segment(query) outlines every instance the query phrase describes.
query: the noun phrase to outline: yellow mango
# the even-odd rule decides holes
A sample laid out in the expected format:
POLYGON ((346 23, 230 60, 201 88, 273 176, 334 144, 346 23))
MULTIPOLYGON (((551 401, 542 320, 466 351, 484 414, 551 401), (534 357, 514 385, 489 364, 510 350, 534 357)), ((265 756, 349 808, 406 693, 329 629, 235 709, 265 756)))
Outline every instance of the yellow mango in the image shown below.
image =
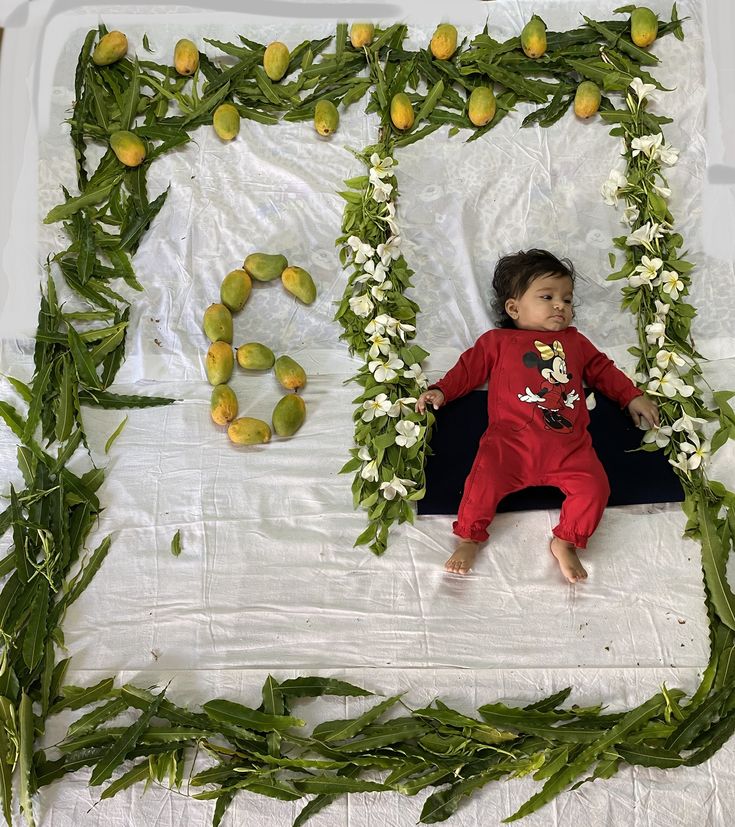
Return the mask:
POLYGON ((233 313, 239 312, 244 306, 250 295, 252 287, 252 282, 250 277, 244 269, 235 269, 228 274, 223 281, 220 288, 220 294, 221 302, 233 313))
POLYGON ((437 26, 430 43, 430 48, 433 56, 438 59, 447 60, 453 55, 457 47, 457 29, 451 24, 446 23, 437 26))
POLYGON ((276 405, 272 414, 272 421, 273 429, 278 436, 288 437, 296 433, 305 420, 306 410, 304 399, 293 392, 282 397, 276 405))
POLYGON ((395 128, 402 131, 409 129, 414 125, 415 117, 411 102, 407 94, 403 92, 399 92, 392 97, 390 105, 390 114, 391 120, 395 128))
POLYGON ((645 48, 649 46, 656 40, 658 31, 658 20, 653 11, 646 7, 637 7, 631 14, 631 38, 634 43, 641 48, 645 48))
POLYGON ((577 116, 583 118, 589 118, 598 111, 601 100, 601 92, 598 86, 592 81, 583 81, 578 86, 575 94, 574 103, 574 111, 577 116))
POLYGON ((285 74, 289 64, 290 57, 288 47, 280 41, 274 41, 269 43, 264 52, 263 59, 263 67, 270 80, 278 82, 285 74))
POLYGON ((243 369, 250 370, 267 370, 274 366, 275 356, 272 350, 263 344, 256 342, 251 342, 242 345, 237 348, 237 362, 243 369))
POLYGON ((352 24, 350 31, 350 42, 354 48, 359 49, 372 43, 374 36, 375 27, 373 23, 359 23, 357 22, 352 24))
POLYGON ((282 386, 289 390, 293 390, 303 387, 306 382, 306 374, 303 368, 294 360, 288 356, 284 355, 278 357, 275 361, 274 371, 277 379, 282 386))
POLYGON ((126 35, 119 31, 111 31, 102 37, 96 46, 92 54, 92 62, 96 65, 102 66, 111 64, 117 61, 126 55, 128 48, 128 43, 126 35))
POLYGON ((478 126, 484 126, 492 120, 496 112, 496 99, 492 87, 479 86, 473 89, 468 102, 468 116, 473 125, 478 126))
POLYGON ((234 364, 234 357, 231 345, 223 341, 215 341, 210 346, 206 355, 205 366, 208 380, 211 385, 218 385, 228 382, 232 375, 234 364))
POLYGON ((142 163, 146 156, 146 150, 145 145, 141 138, 130 131, 121 130, 112 133, 110 137, 110 145, 118 160, 126 166, 131 167, 137 167, 142 163))
POLYGON ((317 132, 321 135, 327 137, 336 131, 339 121, 339 114, 337 109, 332 101, 324 99, 317 102, 314 111, 314 126, 317 132))
POLYGON ((228 428, 228 436, 233 443, 240 445, 264 444, 270 441, 272 433, 269 425, 265 422, 256 418, 246 417, 241 417, 232 421, 228 428))
POLYGON ((287 260, 285 256, 277 254, 254 253, 247 256, 244 262, 244 268, 249 275, 257 281, 266 282, 279 278, 287 266, 287 260))
POLYGON ((224 304, 214 303, 209 306, 205 311, 203 325, 204 332, 211 342, 222 341, 231 344, 233 336, 233 322, 231 312, 224 304))
POLYGON ((231 103, 222 103, 215 111, 213 115, 213 126, 216 133, 222 140, 228 141, 233 139, 238 135, 240 128, 240 116, 236 107, 231 103))
POLYGON ((179 74, 185 76, 193 75, 196 71, 199 65, 199 52, 196 45, 189 39, 183 38, 176 43, 174 51, 174 67, 179 74))
POLYGON ((523 51, 527 57, 535 59, 541 57, 546 51, 547 46, 546 27, 544 22, 541 18, 534 14, 531 19, 524 27, 521 34, 521 44, 523 51))
POLYGON ((230 386, 226 384, 218 384, 213 389, 210 401, 210 411, 212 420, 219 425, 225 425, 233 420, 237 416, 238 410, 238 401, 234 392, 230 386))
POLYGON ((283 272, 281 276, 282 283, 285 289, 305 304, 312 304, 316 297, 316 287, 310 274, 302 268, 295 266, 289 266, 283 272))

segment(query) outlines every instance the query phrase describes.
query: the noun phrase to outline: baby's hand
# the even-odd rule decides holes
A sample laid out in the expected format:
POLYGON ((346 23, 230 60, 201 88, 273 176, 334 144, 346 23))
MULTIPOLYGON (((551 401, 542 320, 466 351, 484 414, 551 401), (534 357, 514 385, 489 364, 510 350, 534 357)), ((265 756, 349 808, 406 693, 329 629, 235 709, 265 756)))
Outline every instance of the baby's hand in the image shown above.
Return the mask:
POLYGON ((426 391, 421 394, 417 400, 415 408, 418 413, 425 413, 426 403, 432 404, 435 410, 444 404, 445 396, 441 390, 435 388, 426 391))
POLYGON ((658 405, 645 395, 641 395, 633 399, 627 406, 635 425, 640 426, 642 416, 649 424, 649 426, 660 426, 658 405))

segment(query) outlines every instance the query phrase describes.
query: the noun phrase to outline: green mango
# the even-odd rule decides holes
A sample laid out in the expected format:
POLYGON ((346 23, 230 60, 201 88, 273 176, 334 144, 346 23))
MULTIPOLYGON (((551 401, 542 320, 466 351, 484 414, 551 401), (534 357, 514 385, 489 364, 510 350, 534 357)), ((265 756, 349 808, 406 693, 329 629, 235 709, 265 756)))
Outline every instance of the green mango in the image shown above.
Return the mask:
POLYGON ((282 397, 276 405, 272 414, 272 421, 273 429, 277 435, 286 437, 294 435, 304 422, 306 413, 306 406, 303 398, 294 393, 290 393, 282 397))
POLYGON ((631 24, 631 38, 634 43, 641 48, 645 48, 649 46, 656 40, 658 32, 658 21, 657 17, 652 10, 646 7, 637 7, 632 11, 630 20, 631 24))
POLYGON ((290 266, 285 269, 281 276, 282 283, 286 290, 295 296, 305 304, 312 304, 316 297, 316 287, 310 274, 302 268, 294 266, 290 266))
POLYGON ((256 418, 246 417, 242 417, 232 421, 228 428, 228 436, 233 443, 240 445, 249 445, 266 443, 270 441, 272 433, 269 425, 265 422, 256 418))
POLYGON ((371 44, 374 37, 375 27, 373 23, 362 23, 356 22, 351 25, 350 34, 350 41, 352 46, 357 49, 360 49, 371 44))
POLYGON ((233 140, 238 135, 240 128, 240 116, 236 107, 231 103, 222 103, 215 111, 213 117, 213 127, 218 137, 225 141, 233 140))
POLYGON ((583 81, 578 86, 575 94, 574 103, 574 112, 578 117, 589 118, 598 111, 601 100, 601 91, 597 85, 591 81, 583 81))
POLYGON ((271 80, 276 82, 281 80, 285 74, 289 64, 290 56, 289 51, 287 46, 281 42, 277 41, 270 42, 264 51, 263 60, 263 67, 266 73, 271 80))
POLYGON ((146 150, 145 145, 141 138, 130 131, 121 130, 113 132, 110 136, 110 145, 118 160, 126 166, 133 168, 138 166, 142 163, 146 156, 146 150))
POLYGON ((96 46, 92 54, 92 61, 95 65, 102 66, 109 65, 116 62, 126 55, 128 48, 128 41, 126 35, 119 31, 111 31, 102 37, 96 46))
POLYGON ((236 417, 238 412, 238 403, 236 395, 230 386, 226 384, 217 384, 212 391, 210 402, 210 411, 212 420, 219 425, 226 425, 236 417))
POLYGON ((541 57, 546 51, 547 45, 546 26, 544 22, 541 18, 534 14, 531 19, 524 27, 521 34, 521 43, 522 49, 527 57, 535 59, 541 57))
POLYGON ((244 262, 244 268, 249 275, 257 281, 266 282, 279 278, 287 266, 288 262, 285 256, 277 254, 254 253, 247 256, 244 262))
POLYGON ((484 126, 492 120, 496 112, 496 100, 494 92, 491 87, 479 86, 473 89, 468 102, 468 116, 473 125, 478 126, 484 126))
POLYGON ((317 101, 314 112, 314 126, 317 132, 326 138, 336 131, 339 121, 339 114, 337 109, 333 102, 326 99, 317 101))
POLYGON ((438 59, 447 60, 453 55, 457 47, 457 37, 458 35, 456 27, 448 23, 438 25, 431 39, 430 48, 433 56, 438 59))
POLYGON ((223 304, 216 303, 210 305, 205 311, 203 325, 204 332, 211 342, 222 341, 232 344, 233 336, 233 323, 232 316, 229 309, 223 304))
POLYGON ((263 344, 256 342, 252 342, 244 344, 237 348, 237 362, 243 369, 250 370, 267 370, 274 366, 275 356, 272 350, 263 344))
POLYGON ((220 288, 220 294, 221 302, 233 313, 239 312, 243 308, 249 297, 252 289, 252 282, 250 276, 242 269, 237 269, 230 272, 223 281, 220 288))
POLYGON ((231 345, 222 341, 216 341, 211 344, 206 355, 205 367, 209 383, 215 386, 228 382, 231 377, 234 366, 234 357, 231 345))
POLYGON ((274 369, 276 377, 280 384, 288 390, 295 390, 304 386, 306 382, 306 374, 304 370, 297 362, 287 355, 283 355, 278 357, 275 361, 274 369))

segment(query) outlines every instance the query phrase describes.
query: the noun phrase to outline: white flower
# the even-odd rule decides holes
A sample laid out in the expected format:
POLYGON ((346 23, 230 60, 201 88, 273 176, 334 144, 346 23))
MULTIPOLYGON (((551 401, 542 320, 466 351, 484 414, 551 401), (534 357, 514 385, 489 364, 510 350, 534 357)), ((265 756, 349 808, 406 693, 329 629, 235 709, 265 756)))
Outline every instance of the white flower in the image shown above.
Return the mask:
POLYGON ((690 433, 691 442, 685 442, 681 443, 680 447, 682 451, 690 455, 688 458, 688 467, 693 470, 699 467, 702 463, 706 461, 711 450, 710 442, 706 440, 700 443, 700 439, 696 433, 690 433))
POLYGON ((380 484, 380 489, 387 500, 393 500, 398 495, 402 497, 407 496, 407 487, 414 487, 415 483, 407 479, 399 478, 395 474, 390 482, 384 482, 380 484))
POLYGON ((413 397, 405 397, 397 399, 388 413, 389 416, 397 417, 399 415, 405 415, 414 412, 417 399, 413 397))
POLYGON ((363 445, 359 450, 358 457, 366 463, 360 471, 360 476, 364 479, 375 482, 379 478, 377 462, 372 457, 367 447, 363 445))
POLYGON ((619 190, 627 185, 628 181, 624 174, 617 170, 612 169, 609 174, 609 178, 602 184, 601 193, 606 204, 615 206, 619 190))
POLYGON ((387 156, 382 160, 378 154, 379 153, 373 153, 370 158, 370 162, 372 166, 371 172, 376 176, 381 179, 385 177, 394 175, 393 166, 394 162, 392 157, 387 156))
POLYGON ((370 321, 366 326, 364 330, 368 335, 372 335, 376 333, 382 334, 386 332, 386 328, 381 319, 385 314, 380 314, 370 321))
POLYGON ((649 158, 657 151, 661 144, 663 137, 661 133, 657 133, 659 134, 642 136, 633 138, 631 144, 632 152, 632 156, 635 157, 641 152, 649 158))
POLYGON ((401 240, 400 236, 392 236, 384 243, 382 243, 377 246, 377 253, 383 265, 387 266, 392 260, 397 260, 401 254, 400 245, 401 247, 401 240))
POLYGON ((352 248, 355 253, 354 263, 360 264, 372 258, 375 251, 371 245, 363 241, 353 234, 347 241, 348 245, 352 248))
POLYGON ((666 317, 670 308, 670 304, 665 302, 661 302, 657 299, 655 299, 655 315, 657 319, 662 320, 666 317))
POLYGON ((650 243, 652 239, 651 226, 649 222, 648 221, 626 237, 626 245, 631 246, 642 245, 650 249, 650 243))
POLYGON ((660 448, 665 447, 669 442, 671 438, 672 432, 671 426, 664 425, 659 427, 654 425, 648 430, 646 432, 643 438, 643 443, 650 443, 654 442, 660 448))
POLYGON ((639 217, 640 211, 637 206, 631 205, 632 206, 627 206, 624 210, 621 222, 626 224, 632 226, 639 217))
POLYGON ((677 432, 681 432, 685 430, 691 434, 695 433, 698 425, 703 426, 707 420, 703 418, 691 416, 685 413, 678 419, 672 423, 672 429, 677 432))
POLYGON ((413 379, 418 385, 422 389, 428 386, 428 380, 418 363, 413 363, 408 369, 403 372, 403 376, 406 378, 413 379))
POLYGON ((364 412, 361 417, 363 421, 369 422, 376 418, 386 416, 391 408, 392 404, 385 393, 381 393, 363 403, 364 412))
POLYGON ((390 340, 381 333, 375 332, 370 336, 368 340, 371 344, 369 351, 369 356, 373 359, 378 358, 381 354, 384 355, 388 354, 390 347, 390 340))
POLYGON ((397 371, 404 366, 403 361, 397 357, 395 353, 389 354, 388 359, 384 362, 380 360, 373 360, 368 363, 369 370, 373 373, 374 378, 380 383, 393 380, 398 376, 397 371))
POLYGON ((366 262, 363 269, 369 276, 379 283, 383 282, 387 275, 386 268, 382 262, 375 262, 371 260, 366 262))
POLYGON ((418 423, 413 422, 409 420, 401 420, 395 425, 398 435, 395 439, 395 444, 408 448, 412 447, 418 440, 421 429, 418 423))
POLYGON ((393 287, 391 280, 383 280, 381 283, 371 286, 370 291, 375 300, 379 302, 384 301, 386 292, 393 287))
POLYGON ((673 147, 670 144, 666 143, 662 146, 656 148, 654 158, 669 166, 672 166, 676 164, 678 160, 679 150, 673 147))
POLYGON ((645 326, 645 330, 647 342, 650 344, 656 344, 661 348, 663 345, 665 334, 665 325, 663 321, 658 321, 645 326))
POLYGON ((635 269, 634 274, 628 277, 629 284, 634 287, 643 285, 648 286, 651 290, 651 285, 663 263, 661 259, 656 257, 652 259, 645 255, 642 255, 641 262, 635 269))
POLYGON ((667 187, 660 186, 653 184, 652 186, 655 192, 662 196, 662 197, 667 198, 671 196, 671 190, 667 187))
POLYGON ((385 203, 386 213, 382 218, 388 225, 392 235, 399 236, 399 231, 398 226, 395 220, 395 205, 391 202, 385 203))
POLYGON ((349 304, 350 308, 354 314, 360 317, 366 317, 371 313, 374 308, 374 306, 368 294, 362 294, 360 295, 349 299, 349 304))
POLYGON ((674 301, 678 298, 680 294, 684 289, 685 285, 681 280, 677 272, 665 270, 661 274, 660 278, 663 291, 671 296, 674 301))
POLYGON ((372 195, 374 200, 379 203, 384 203, 388 200, 393 189, 393 184, 376 177, 374 179, 371 174, 370 182, 373 186, 373 191, 372 195))
POLYGON ((677 455, 676 461, 670 457, 668 461, 674 467, 678 468, 683 471, 688 475, 690 468, 687 453, 681 450, 677 455))
POLYGON ((678 352, 661 349, 656 353, 656 363, 660 370, 668 370, 672 365, 677 368, 687 365, 687 361, 678 352))
POLYGON ((638 77, 634 77, 634 78, 629 85, 636 94, 637 97, 640 103, 653 92, 657 87, 653 84, 646 84, 638 77))
POLYGON ((677 393, 681 396, 686 397, 690 396, 694 393, 694 388, 684 383, 675 372, 670 370, 664 373, 656 367, 651 369, 648 387, 649 392, 659 396, 664 395, 669 398, 673 398, 677 393))

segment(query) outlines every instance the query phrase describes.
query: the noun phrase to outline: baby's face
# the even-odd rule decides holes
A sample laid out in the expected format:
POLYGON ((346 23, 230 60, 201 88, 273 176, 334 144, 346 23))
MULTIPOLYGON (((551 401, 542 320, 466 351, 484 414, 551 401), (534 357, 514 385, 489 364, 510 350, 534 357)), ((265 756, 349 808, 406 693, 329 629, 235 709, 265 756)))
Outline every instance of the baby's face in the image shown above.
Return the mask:
POLYGON ((535 279, 520 297, 506 301, 506 310, 513 320, 516 327, 520 329, 556 332, 569 327, 573 317, 573 282, 569 277, 550 274, 535 279))

